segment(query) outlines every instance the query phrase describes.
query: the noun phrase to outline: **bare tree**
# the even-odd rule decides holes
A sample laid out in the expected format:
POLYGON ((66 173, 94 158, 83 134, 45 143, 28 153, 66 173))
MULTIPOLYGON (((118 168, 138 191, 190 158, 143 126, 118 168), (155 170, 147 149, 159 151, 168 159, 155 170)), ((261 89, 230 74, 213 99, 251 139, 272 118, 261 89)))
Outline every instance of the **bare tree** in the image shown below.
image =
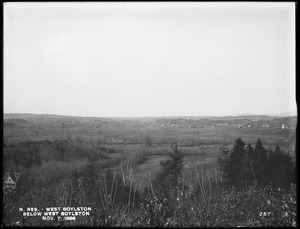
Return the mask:
POLYGON ((144 138, 145 144, 147 147, 151 147, 153 143, 153 139, 148 135, 144 138))

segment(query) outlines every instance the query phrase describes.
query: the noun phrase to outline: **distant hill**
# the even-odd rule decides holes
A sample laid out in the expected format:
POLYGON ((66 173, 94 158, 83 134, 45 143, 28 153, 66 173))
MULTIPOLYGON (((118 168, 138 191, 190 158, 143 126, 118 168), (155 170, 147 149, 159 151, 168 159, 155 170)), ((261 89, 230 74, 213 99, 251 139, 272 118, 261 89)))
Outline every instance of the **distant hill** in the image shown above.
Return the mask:
POLYGON ((4 119, 13 119, 24 118, 28 119, 37 118, 71 118, 85 118, 89 119, 94 118, 98 118, 100 117, 95 117, 77 116, 66 115, 48 114, 42 114, 24 113, 4 113, 4 119))
POLYGON ((291 112, 278 113, 274 114, 257 114, 249 113, 245 113, 234 115, 231 116, 237 117, 252 116, 262 116, 260 117, 264 116, 279 117, 297 116, 297 111, 293 111, 291 112))
POLYGON ((89 119, 100 118, 108 120, 108 119, 113 120, 130 120, 149 121, 153 121, 157 119, 188 119, 192 120, 207 119, 222 119, 245 118, 251 118, 255 117, 260 119, 261 118, 263 119, 273 117, 282 117, 297 116, 297 111, 292 111, 294 112, 289 112, 273 114, 263 114, 265 115, 259 114, 261 115, 250 113, 245 113, 234 115, 228 115, 220 116, 222 115, 206 116, 154 116, 120 117, 92 117, 70 116, 65 115, 47 114, 42 114, 20 113, 4 113, 4 119, 25 119, 48 118, 52 119, 57 118, 57 119, 62 118, 78 118, 89 119))
POLYGON ((241 113, 243 114, 233 115, 234 116, 258 116, 258 115, 251 113, 241 113))
POLYGON ((293 116, 297 116, 297 111, 291 111, 293 112, 288 112, 273 114, 269 114, 269 116, 284 117, 293 116))

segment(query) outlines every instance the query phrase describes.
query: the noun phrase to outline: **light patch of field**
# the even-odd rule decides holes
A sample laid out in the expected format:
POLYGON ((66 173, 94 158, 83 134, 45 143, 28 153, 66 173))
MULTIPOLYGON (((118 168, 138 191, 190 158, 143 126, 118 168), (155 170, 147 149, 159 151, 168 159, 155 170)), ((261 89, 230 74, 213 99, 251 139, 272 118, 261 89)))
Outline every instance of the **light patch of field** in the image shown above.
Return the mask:
MULTIPOLYGON (((149 172, 150 173, 151 179, 155 179, 157 172, 161 170, 161 168, 160 161, 169 159, 169 157, 165 155, 156 155, 152 156, 147 156, 147 160, 145 163, 138 165, 134 167, 134 180, 138 181, 139 180, 144 176, 148 177, 149 172)), ((212 155, 207 154, 203 155, 199 154, 200 155, 189 155, 184 157, 184 163, 185 167, 192 167, 202 165, 211 164, 216 162, 216 158, 212 155)))
MULTIPOLYGON (((113 146, 115 153, 108 154, 111 159, 116 159, 120 158, 124 159, 128 159, 132 162, 133 168, 133 179, 137 182, 141 180, 143 176, 148 179, 149 173, 152 180, 156 177, 157 172, 161 170, 160 161, 169 159, 169 154, 173 152, 169 145, 162 145, 158 146, 146 147, 142 145, 126 145, 124 146, 113 146), (145 158, 145 160, 138 160, 141 158, 145 158)), ((191 166, 198 166, 204 164, 215 163, 219 152, 220 145, 205 145, 198 147, 181 147, 182 152, 184 155, 184 165, 188 167, 191 166)), ((113 167, 118 170, 120 166, 118 165, 113 167)))
POLYGON ((165 160, 166 160, 170 157, 166 156, 160 156, 156 155, 158 156, 148 156, 147 159, 148 159, 145 163, 138 165, 134 168, 134 179, 136 179, 138 180, 142 178, 143 174, 145 175, 149 173, 150 173, 152 179, 153 178, 154 178, 156 174, 161 168, 160 161, 165 160))

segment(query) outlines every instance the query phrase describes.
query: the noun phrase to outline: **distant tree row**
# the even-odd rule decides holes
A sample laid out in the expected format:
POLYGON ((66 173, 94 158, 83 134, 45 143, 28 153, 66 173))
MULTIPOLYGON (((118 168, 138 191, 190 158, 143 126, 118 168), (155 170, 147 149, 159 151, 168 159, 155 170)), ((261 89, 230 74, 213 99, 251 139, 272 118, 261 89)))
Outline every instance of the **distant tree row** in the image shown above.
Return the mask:
POLYGON ((11 161, 12 162, 16 165, 21 165, 26 168, 30 168, 30 167, 35 165, 37 166, 41 165, 42 160, 41 159, 39 152, 39 145, 34 142, 28 141, 24 142, 22 142, 15 145, 11 145, 7 146, 4 147, 4 153, 3 155, 4 165, 8 165, 11 161))
POLYGON ((26 141, 15 144, 5 145, 4 148, 4 153, 3 157, 5 165, 13 164, 16 166, 20 165, 26 168, 29 168, 33 166, 40 166, 43 161, 47 162, 50 161, 68 161, 83 160, 87 158, 91 159, 96 161, 100 159, 105 159, 110 158, 105 154, 109 152, 105 147, 96 146, 85 142, 81 143, 64 140, 59 140, 53 141, 45 140, 43 141, 26 141))
POLYGON ((277 145, 274 150, 270 148, 267 150, 260 139, 257 140, 255 147, 251 146, 251 144, 247 144, 239 137, 235 142, 232 149, 230 149, 224 144, 220 149, 220 154, 218 160, 224 180, 225 183, 232 186, 243 187, 250 185, 262 185, 271 184, 275 186, 286 186, 295 181, 295 166, 293 162, 293 159, 289 153, 284 151, 277 145))

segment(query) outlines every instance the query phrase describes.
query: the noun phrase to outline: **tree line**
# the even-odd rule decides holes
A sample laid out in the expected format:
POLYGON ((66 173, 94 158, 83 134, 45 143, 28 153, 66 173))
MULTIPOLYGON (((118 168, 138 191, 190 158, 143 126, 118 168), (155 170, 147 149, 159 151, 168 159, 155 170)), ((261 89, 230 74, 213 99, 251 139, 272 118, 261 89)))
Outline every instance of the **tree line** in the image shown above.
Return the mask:
POLYGON ((15 144, 4 145, 4 151, 3 158, 5 167, 23 167, 28 169, 34 166, 41 166, 42 162, 54 161, 58 161, 67 162, 79 160, 91 159, 96 161, 100 159, 108 159, 109 157, 107 154, 111 153, 111 149, 107 149, 106 147, 99 145, 95 144, 91 144, 87 142, 81 142, 69 140, 56 140, 54 141, 45 140, 41 141, 26 141, 15 144))
POLYGON ((233 148, 231 149, 224 145, 220 148, 220 154, 218 158, 218 163, 220 167, 224 181, 228 185, 239 187, 245 187, 251 185, 264 185, 271 184, 274 186, 287 186, 294 182, 296 174, 295 167, 292 156, 287 152, 281 149, 279 145, 276 145, 275 149, 270 148, 266 149, 260 139, 258 139, 254 147, 250 144, 246 144, 240 137, 235 142, 233 148))

